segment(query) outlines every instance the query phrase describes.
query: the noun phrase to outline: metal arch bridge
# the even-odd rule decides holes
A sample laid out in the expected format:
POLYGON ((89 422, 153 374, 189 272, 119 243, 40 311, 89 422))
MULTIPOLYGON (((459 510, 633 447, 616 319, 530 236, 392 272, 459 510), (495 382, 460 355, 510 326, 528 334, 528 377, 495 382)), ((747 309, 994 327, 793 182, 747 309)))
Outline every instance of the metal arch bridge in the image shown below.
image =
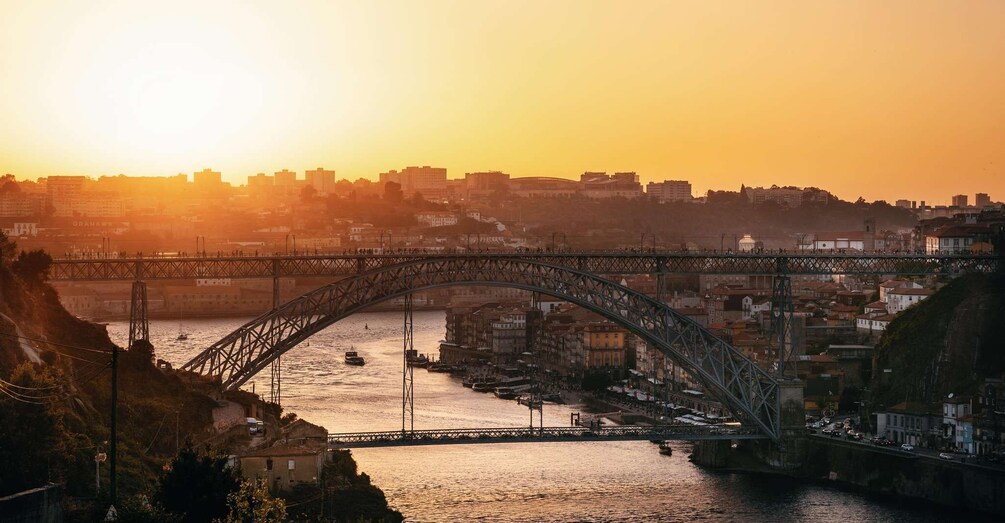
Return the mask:
POLYGON ((767 439, 766 435, 755 429, 739 427, 675 425, 583 427, 579 426, 563 427, 447 429, 344 433, 331 433, 327 435, 328 448, 361 448, 430 445, 495 443, 550 442, 575 442, 657 440, 681 440, 686 441, 767 439))
POLYGON ((621 325, 677 362, 706 387, 708 392, 728 405, 737 419, 776 441, 781 435, 779 382, 733 347, 688 318, 646 295, 583 271, 515 257, 469 257, 428 258, 376 269, 333 283, 304 295, 252 320, 201 353, 182 367, 186 370, 220 377, 225 388, 236 388, 301 342, 337 321, 375 304, 424 289, 456 285, 493 285, 519 288, 553 296, 579 305, 621 325))
POLYGON ((501 260, 531 260, 551 265, 575 268, 595 274, 678 274, 823 275, 835 274, 854 275, 890 274, 909 275, 952 275, 970 272, 994 272, 1004 264, 1001 257, 976 254, 884 254, 862 253, 846 254, 824 253, 717 253, 593 251, 552 253, 500 251, 488 252, 433 254, 422 253, 249 256, 155 257, 75 259, 54 259, 50 277, 51 281, 128 281, 207 278, 257 278, 350 276, 381 268, 423 260, 489 258, 501 260))

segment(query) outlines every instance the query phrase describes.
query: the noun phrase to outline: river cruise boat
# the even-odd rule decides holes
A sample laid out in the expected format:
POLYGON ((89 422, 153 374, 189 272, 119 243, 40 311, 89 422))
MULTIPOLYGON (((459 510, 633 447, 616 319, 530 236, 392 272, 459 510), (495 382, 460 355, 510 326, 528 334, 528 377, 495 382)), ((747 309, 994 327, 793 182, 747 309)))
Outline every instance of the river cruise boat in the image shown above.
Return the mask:
POLYGON ((356 351, 346 351, 344 357, 346 365, 361 366, 365 365, 365 361, 363 357, 359 356, 356 351))

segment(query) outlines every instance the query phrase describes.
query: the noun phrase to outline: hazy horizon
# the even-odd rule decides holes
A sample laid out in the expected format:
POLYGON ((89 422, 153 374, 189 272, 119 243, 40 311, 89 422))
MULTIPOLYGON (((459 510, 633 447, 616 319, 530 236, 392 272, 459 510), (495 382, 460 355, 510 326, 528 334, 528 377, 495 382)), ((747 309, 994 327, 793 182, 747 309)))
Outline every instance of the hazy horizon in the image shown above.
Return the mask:
POLYGON ((821 187, 846 200, 909 199, 944 205, 953 194, 989 193, 997 200, 1005 193, 1005 59, 1005 2, 977 1, 961 6, 942 2, 770 2, 765 4, 654 2, 450 2, 302 3, 295 9, 262 2, 177 3, 153 6, 130 2, 44 2, 24 4, 0 0, 0 66, 7 80, 0 85, 0 113, 16 124, 0 128, 0 172, 30 179, 52 175, 170 175, 212 168, 236 185, 255 173, 324 167, 347 179, 375 179, 380 172, 412 165, 444 166, 452 179, 472 171, 499 170, 515 176, 577 177, 582 171, 637 171, 643 182, 688 179, 696 192, 773 184, 821 187))

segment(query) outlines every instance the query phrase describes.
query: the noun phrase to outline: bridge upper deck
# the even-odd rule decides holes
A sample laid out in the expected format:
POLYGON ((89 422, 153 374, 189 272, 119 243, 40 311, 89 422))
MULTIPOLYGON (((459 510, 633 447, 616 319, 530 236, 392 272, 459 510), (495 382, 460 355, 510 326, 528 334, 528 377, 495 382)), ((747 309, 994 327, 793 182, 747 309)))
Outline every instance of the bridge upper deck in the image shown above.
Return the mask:
POLYGON ((54 281, 123 281, 169 279, 221 278, 327 277, 356 275, 369 270, 410 262, 446 258, 519 258, 586 271, 595 274, 674 274, 825 275, 837 274, 852 275, 888 274, 907 275, 951 275, 972 272, 988 273, 998 270, 1004 262, 998 256, 979 254, 831 253, 765 252, 757 253, 702 253, 659 251, 637 252, 627 251, 539 252, 491 251, 487 252, 444 253, 329 254, 309 255, 172 257, 147 257, 104 259, 57 259, 53 261, 50 279, 54 281))

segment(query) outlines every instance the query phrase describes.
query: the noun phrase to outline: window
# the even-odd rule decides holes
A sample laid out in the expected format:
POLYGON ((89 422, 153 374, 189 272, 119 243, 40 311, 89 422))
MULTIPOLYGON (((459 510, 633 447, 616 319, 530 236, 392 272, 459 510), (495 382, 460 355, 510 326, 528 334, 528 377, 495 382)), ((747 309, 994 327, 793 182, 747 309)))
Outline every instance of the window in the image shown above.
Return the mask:
POLYGON ((295 466, 296 462, 294 459, 289 459, 288 462, 288 470, 295 470, 295 466))

